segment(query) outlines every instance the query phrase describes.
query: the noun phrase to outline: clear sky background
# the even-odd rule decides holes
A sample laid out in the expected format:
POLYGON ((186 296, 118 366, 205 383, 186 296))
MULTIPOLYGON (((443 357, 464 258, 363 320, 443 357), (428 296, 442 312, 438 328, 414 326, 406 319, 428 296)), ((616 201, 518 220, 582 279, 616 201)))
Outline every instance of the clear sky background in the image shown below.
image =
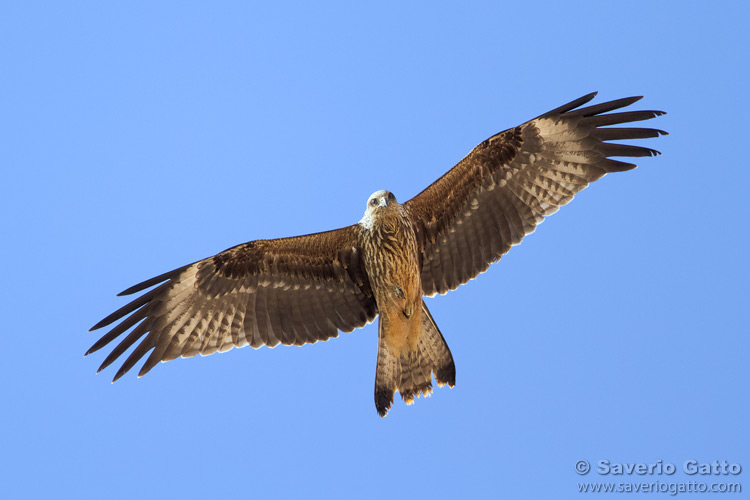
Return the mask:
MULTIPOLYGON (((543 2, 379 3, 378 8, 342 3, 158 2, 28 2, 6 2, 0 11, 0 133, 3 351, 0 366, 0 497, 22 498, 383 498, 578 498, 575 461, 672 462, 679 468, 674 476, 636 476, 633 481, 682 481, 685 459, 742 463, 745 491, 750 490, 747 186, 749 11, 742 1, 700 7, 698 2, 543 2), (483 139, 596 89, 598 101, 645 94, 638 107, 670 113, 647 124, 670 132, 670 136, 640 142, 665 154, 640 160, 638 170, 609 176, 587 189, 476 281, 427 302, 457 361, 457 385, 407 407, 399 399, 386 419, 378 418, 373 403, 377 325, 313 346, 246 349, 163 364, 139 380, 132 372, 113 385, 114 367, 94 375, 108 350, 82 357, 99 335, 86 330, 127 301, 114 295, 135 283, 249 240, 302 234, 340 227, 358 221, 372 191, 389 188, 403 202, 437 179, 483 139)), ((584 480, 608 479, 592 472, 584 480)))

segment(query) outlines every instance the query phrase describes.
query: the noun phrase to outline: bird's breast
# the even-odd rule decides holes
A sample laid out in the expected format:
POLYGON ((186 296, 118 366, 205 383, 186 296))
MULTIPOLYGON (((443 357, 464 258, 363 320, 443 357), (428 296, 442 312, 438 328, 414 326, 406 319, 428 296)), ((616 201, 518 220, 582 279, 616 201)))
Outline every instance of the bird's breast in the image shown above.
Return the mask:
POLYGON ((422 297, 417 240, 414 230, 409 220, 401 214, 396 214, 388 217, 380 217, 376 219, 371 229, 365 236, 364 255, 365 266, 380 309, 388 302, 400 304, 412 304, 406 312, 412 311, 414 302, 422 297))

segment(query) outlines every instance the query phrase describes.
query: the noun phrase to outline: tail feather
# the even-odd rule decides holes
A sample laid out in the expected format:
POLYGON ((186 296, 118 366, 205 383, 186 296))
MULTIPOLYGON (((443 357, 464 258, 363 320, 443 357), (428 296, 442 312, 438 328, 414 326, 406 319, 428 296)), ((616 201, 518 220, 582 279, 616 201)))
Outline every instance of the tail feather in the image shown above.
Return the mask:
MULTIPOLYGON (((447 384, 451 388, 455 386, 456 371, 452 355, 440 331, 426 306, 423 301, 423 324, 429 323, 428 335, 420 335, 419 347, 432 361, 431 365, 434 375, 439 387, 443 387, 447 384)), ((423 325, 422 334, 426 330, 423 325)))
POLYGON ((398 390, 406 404, 412 404, 415 397, 423 396, 426 397, 432 393, 432 380, 431 369, 425 356, 419 356, 419 350, 410 353, 405 359, 401 357, 401 375, 398 390))
POLYGON ((393 402, 395 392, 398 391, 407 404, 413 403, 415 397, 431 395, 432 389, 432 379, 433 373, 439 386, 448 385, 452 388, 455 384, 455 367, 451 352, 425 304, 422 301, 422 323, 416 350, 396 355, 390 352, 385 341, 382 320, 379 329, 379 344, 375 388, 375 405, 380 416, 385 416, 393 402))

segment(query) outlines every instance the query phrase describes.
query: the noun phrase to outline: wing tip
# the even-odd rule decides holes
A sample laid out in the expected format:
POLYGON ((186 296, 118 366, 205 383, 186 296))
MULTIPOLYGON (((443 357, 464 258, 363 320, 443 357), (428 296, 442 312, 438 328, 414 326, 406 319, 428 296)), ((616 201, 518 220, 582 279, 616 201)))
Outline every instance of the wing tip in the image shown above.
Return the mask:
POLYGON ((599 91, 593 91, 581 97, 580 99, 586 99, 586 101, 589 101, 593 99, 598 95, 599 91))
POLYGON ((96 342, 90 347, 89 348, 84 355, 84 357, 88 356, 88 355, 96 352, 109 343, 110 342, 102 342, 102 339, 100 339, 96 342))
POLYGON ((117 297, 121 297, 123 296, 130 295, 140 290, 137 289, 138 285, 135 285, 131 287, 116 294, 117 297))
POLYGON ((541 118, 555 115, 559 114, 563 114, 580 107, 594 99, 598 95, 598 91, 594 91, 581 97, 567 103, 559 107, 549 111, 536 118, 541 118))
POLYGON ((162 360, 158 359, 150 360, 150 356, 141 368, 138 373, 137 376, 139 379, 148 373, 155 366, 162 360))
POLYGON ((106 318, 101 320, 89 329, 88 332, 92 332, 110 324, 106 322, 106 318))
POLYGON ((154 286, 163 282, 174 279, 174 278, 191 266, 195 264, 195 262, 181 267, 162 274, 134 285, 117 294, 117 296, 121 296, 130 295, 154 286))
MULTIPOLYGON (((125 365, 123 365, 117 372, 113 378, 111 382, 113 384, 117 381, 129 371, 129 368, 125 369, 125 365)), ((99 367, 95 373, 98 374, 108 367, 114 360, 105 360, 99 367)), ((139 373, 138 377, 139 379, 141 375, 139 373)))
POLYGON ((113 384, 124 375, 127 371, 128 370, 123 370, 123 367, 121 367, 115 375, 112 381, 113 384))
POLYGON ((142 286, 146 283, 153 280, 146 280, 146 281, 139 283, 128 288, 116 294, 117 297, 123 297, 121 296, 131 295, 139 291, 150 287, 148 286, 142 286))

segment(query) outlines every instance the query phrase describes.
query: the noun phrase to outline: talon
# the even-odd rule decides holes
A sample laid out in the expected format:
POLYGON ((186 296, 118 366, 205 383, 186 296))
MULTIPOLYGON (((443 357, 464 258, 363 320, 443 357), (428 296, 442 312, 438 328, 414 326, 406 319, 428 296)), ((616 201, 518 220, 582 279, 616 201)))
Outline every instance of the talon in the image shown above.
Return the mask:
POLYGON ((402 311, 403 314, 407 319, 411 317, 413 313, 414 309, 412 304, 407 304, 407 305, 402 311))

